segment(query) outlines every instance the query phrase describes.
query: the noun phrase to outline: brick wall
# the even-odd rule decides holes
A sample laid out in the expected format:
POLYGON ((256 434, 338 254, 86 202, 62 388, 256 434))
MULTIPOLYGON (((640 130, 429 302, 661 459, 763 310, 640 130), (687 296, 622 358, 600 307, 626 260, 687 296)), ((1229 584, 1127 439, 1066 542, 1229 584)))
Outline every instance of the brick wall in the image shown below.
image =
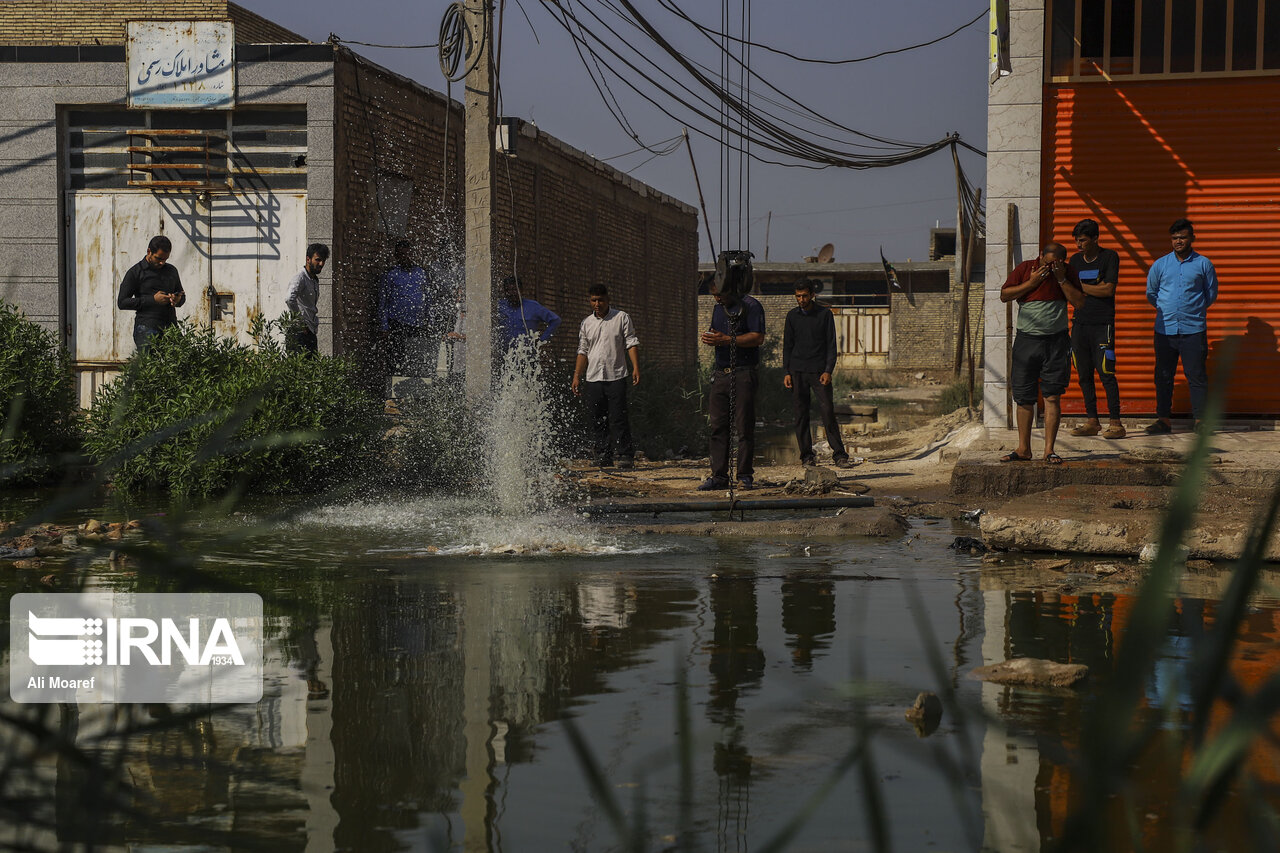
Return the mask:
POLYGON ((225 0, 6 0, 0 4, 0 45, 39 45, 124 44, 126 22, 132 20, 232 20, 236 23, 238 43, 286 43, 307 42, 305 38, 225 0))
POLYGON ((503 276, 517 270, 524 293, 562 316, 565 325, 551 343, 552 355, 567 371, 572 369, 579 323, 590 311, 585 290, 595 281, 608 284, 612 304, 630 314, 637 328, 644 363, 676 367, 691 363, 697 356, 697 211, 663 195, 526 124, 517 137, 516 156, 497 156, 494 228, 496 265, 503 276))
MULTIPOLYGON (((551 343, 551 356, 566 372, 571 369, 579 322, 589 311, 585 289, 596 280, 609 284, 613 304, 633 315, 646 364, 681 365, 695 359, 696 212, 527 125, 518 136, 517 156, 497 156, 494 222, 495 279, 518 272, 524 293, 562 316, 564 324, 551 343)), ((376 188, 378 181, 408 182, 412 187, 412 205, 403 237, 414 243, 419 259, 430 260, 461 232, 464 117, 457 102, 448 108, 450 147, 448 189, 444 191, 444 123, 447 109, 444 96, 338 49, 335 73, 335 240, 333 265, 336 303, 344 307, 336 319, 338 352, 365 353, 372 338, 377 276, 391 264, 391 249, 401 233, 383 228, 376 188)))
MULTIPOLYGON (((891 323, 890 368, 902 370, 931 371, 953 369, 963 296, 961 287, 951 274, 951 292, 914 292, 910 300, 903 291, 893 291, 891 301, 891 323)), ((974 350, 975 364, 982 365, 983 317, 983 282, 971 283, 968 322, 974 350)))
POLYGON ((341 47, 335 53, 334 155, 335 161, 334 241, 332 265, 335 294, 335 352, 365 353, 374 332, 377 278, 393 263, 393 245, 402 238, 412 242, 418 260, 428 263, 445 251, 450 234, 460 233, 464 119, 460 104, 447 105, 445 96, 372 64, 341 47), (402 231, 391 207, 397 186, 410 188, 408 216, 402 231), (445 192, 445 130, 447 115, 449 141, 448 188, 445 192), (382 203, 377 190, 383 188, 382 203))

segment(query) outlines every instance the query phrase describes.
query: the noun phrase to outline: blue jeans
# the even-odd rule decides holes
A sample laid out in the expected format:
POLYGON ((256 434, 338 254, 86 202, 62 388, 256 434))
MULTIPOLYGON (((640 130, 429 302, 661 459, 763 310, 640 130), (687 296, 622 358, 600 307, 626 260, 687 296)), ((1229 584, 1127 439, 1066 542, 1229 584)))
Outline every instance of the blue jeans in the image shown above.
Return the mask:
POLYGON ((1207 332, 1203 331, 1197 333, 1173 335, 1154 333, 1155 367, 1154 371, 1157 418, 1171 418, 1173 390, 1178 362, 1180 358, 1189 389, 1193 416, 1197 420, 1203 417, 1207 390, 1207 332))
POLYGON ((157 327, 152 325, 148 325, 135 321, 133 332, 133 339, 135 344, 135 348, 139 351, 146 349, 150 339, 163 331, 163 327, 157 327))

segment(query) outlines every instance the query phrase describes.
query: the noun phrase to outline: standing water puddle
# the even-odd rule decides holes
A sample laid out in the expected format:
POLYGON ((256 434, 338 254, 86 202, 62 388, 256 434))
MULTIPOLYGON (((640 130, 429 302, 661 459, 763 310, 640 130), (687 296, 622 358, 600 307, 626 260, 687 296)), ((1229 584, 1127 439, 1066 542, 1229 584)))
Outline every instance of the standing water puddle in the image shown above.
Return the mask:
MULTIPOLYGON (((789 850, 871 850, 881 827, 893 849, 1033 851, 1062 836, 1071 810, 1089 794, 1076 770, 1082 720, 1109 684, 1134 598, 1125 592, 1069 592, 1061 575, 1048 578, 947 550, 954 536, 975 530, 927 521, 896 542, 614 535, 554 508, 568 497, 549 462, 553 415, 540 398, 536 355, 508 368, 495 390, 487 467, 494 487, 484 498, 353 500, 273 518, 285 506, 261 501, 245 515, 167 516, 151 539, 171 544, 167 561, 109 561, 106 552, 82 551, 70 561, 95 585, 140 592, 173 591, 191 579, 166 572, 193 565, 210 581, 261 594, 268 621, 264 697, 254 705, 217 707, 0 705, 0 845, 19 849, 357 851, 586 851, 623 849, 611 817, 644 830, 644 849, 752 850, 794 829, 789 850), (1025 656, 1089 665, 1091 677, 1075 689, 1002 688, 969 678, 974 667, 1025 656), (916 732, 902 714, 921 690, 955 694, 936 730, 916 732), (585 772, 575 734, 594 770, 585 772)), ((1144 695, 1141 716, 1172 735, 1186 729, 1189 698, 1182 693, 1190 651, 1213 621, 1220 586, 1206 584, 1177 601, 1177 619, 1144 695)), ((1137 819, 1114 846, 1170 850, 1179 754, 1161 749, 1135 756, 1128 804, 1137 819)), ((1280 601, 1256 600, 1232 661, 1232 676, 1249 693, 1280 668, 1280 601)), ((73 586, 75 573, 47 565, 0 573, 0 591, 10 595, 73 586)), ((1242 849, 1247 824, 1233 789, 1208 833, 1213 849, 1242 849)), ((1249 767, 1273 792, 1280 777, 1280 756, 1271 746, 1254 746, 1249 767)), ((33 508, 3 496, 3 518, 33 508)), ((8 647, 0 658, 0 680, 8 681, 8 647)), ((123 510, 88 513, 115 519, 123 510)))
MULTIPOLYGON (((249 841, 278 850, 614 850, 622 847, 576 756, 565 721, 572 721, 599 766, 607 791, 632 821, 642 803, 651 850, 672 847, 680 826, 682 773, 692 793, 686 820, 698 849, 745 850, 761 847, 801 811, 812 806, 789 850, 864 850, 874 835, 866 804, 873 790, 895 849, 1037 850, 1058 836, 1083 790, 1073 769, 1081 717, 1108 682, 1133 598, 1113 593, 1070 595, 1036 588, 1026 577, 946 549, 952 538, 973 529, 924 523, 900 541, 780 541, 616 536, 553 512, 513 521, 487 515, 476 501, 405 500, 329 506, 261 530, 252 516, 204 520, 189 528, 185 543, 214 576, 262 593, 271 625, 265 696, 256 706, 213 708, 128 737, 99 738, 127 724, 111 707, 2 706, 8 716, 42 709, 46 725, 71 732, 90 763, 51 752, 35 752, 3 795, 27 801, 26 821, 0 831, 4 841, 48 850, 79 842, 101 849, 243 850, 249 841), (1019 655, 1089 665, 1089 681, 1070 691, 999 687, 970 679, 972 668, 1019 655), (962 710, 922 737, 902 717, 919 690, 940 691, 939 680, 954 687, 962 710), (121 765, 133 812, 98 813, 93 760, 121 765), (832 774, 869 732, 874 772, 832 774), (678 747, 678 688, 686 682, 692 740, 683 762, 678 747)), ((1150 709, 1185 701, 1174 694, 1190 643, 1212 622, 1215 602, 1207 596, 1179 599, 1177 622, 1145 699, 1150 709)), ((1171 846, 1168 754, 1139 756, 1134 799, 1149 850, 1171 846)), ((1235 673, 1247 690, 1277 668, 1280 604, 1265 598, 1251 610, 1235 673)), ((143 590, 158 588, 155 577, 94 565, 95 584, 143 590)), ((1215 837, 1225 848, 1239 849, 1245 830, 1229 805, 1215 837)), ((44 570, 0 576, 4 592, 37 591, 44 570)), ((1255 752, 1255 769, 1265 781, 1280 778, 1280 758, 1270 749, 1255 752)), ((167 711, 133 706, 134 725, 154 726, 167 711)), ((10 747, 32 743, 3 726, 10 747)))

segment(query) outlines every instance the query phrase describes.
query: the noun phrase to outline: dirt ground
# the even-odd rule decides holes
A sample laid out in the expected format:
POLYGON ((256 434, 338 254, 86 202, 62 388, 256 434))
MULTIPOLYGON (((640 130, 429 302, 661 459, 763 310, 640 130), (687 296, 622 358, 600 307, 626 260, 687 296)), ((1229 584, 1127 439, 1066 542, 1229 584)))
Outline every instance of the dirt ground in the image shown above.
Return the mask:
MULTIPOLYGON (((853 459, 863 460, 844 470, 832 466, 829 451, 824 456, 819 450, 819 472, 807 472, 800 464, 756 465, 755 490, 737 493, 737 497, 750 499, 795 495, 872 496, 878 506, 891 508, 905 516, 953 517, 966 509, 948 498, 952 468, 961 450, 985 434, 975 412, 962 409, 907 430, 844 435, 853 459), (835 482, 828 485, 811 481, 834 475, 835 482)), ((602 469, 578 463, 570 468, 572 475, 589 496, 589 503, 723 500, 725 492, 704 493, 695 490, 709 475, 709 461, 705 459, 637 462, 635 470, 602 469)))

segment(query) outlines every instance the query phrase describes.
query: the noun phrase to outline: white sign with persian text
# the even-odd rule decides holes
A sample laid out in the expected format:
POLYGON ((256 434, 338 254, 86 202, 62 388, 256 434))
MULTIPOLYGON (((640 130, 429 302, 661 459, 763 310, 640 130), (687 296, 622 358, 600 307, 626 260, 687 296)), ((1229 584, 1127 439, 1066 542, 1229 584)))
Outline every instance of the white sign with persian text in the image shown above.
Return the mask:
POLYGON ((158 109, 232 109, 235 101, 234 25, 229 21, 136 21, 127 23, 128 107, 133 108, 158 109))

